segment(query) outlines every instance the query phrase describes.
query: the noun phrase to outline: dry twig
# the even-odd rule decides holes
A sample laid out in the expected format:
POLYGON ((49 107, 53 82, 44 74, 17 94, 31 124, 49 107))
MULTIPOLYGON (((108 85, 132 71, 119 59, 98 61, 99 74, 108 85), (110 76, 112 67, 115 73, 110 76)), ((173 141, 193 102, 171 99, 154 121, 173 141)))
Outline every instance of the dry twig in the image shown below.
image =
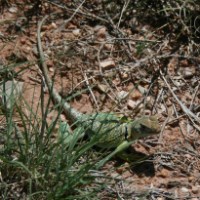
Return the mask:
POLYGON ((183 104, 175 94, 172 89, 168 82, 167 81, 162 73, 163 72, 160 72, 161 76, 168 88, 172 95, 175 99, 179 105, 186 114, 187 115, 190 117, 194 118, 200 125, 200 119, 192 112, 183 104))

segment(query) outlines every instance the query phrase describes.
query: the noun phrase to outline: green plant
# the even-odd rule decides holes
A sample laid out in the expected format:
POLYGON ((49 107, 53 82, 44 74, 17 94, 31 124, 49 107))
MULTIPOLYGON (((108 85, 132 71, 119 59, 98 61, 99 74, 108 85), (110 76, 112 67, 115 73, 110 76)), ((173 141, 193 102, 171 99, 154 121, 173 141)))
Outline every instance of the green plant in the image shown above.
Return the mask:
MULTIPOLYGON (((92 199, 96 197, 96 193, 103 187, 103 185, 95 181, 95 176, 91 174, 90 170, 94 168, 96 162, 99 161, 100 157, 91 159, 92 154, 90 152, 94 142, 88 142, 78 140, 77 134, 71 135, 69 144, 65 140, 60 137, 55 129, 56 124, 59 123, 59 117, 61 112, 60 110, 51 123, 47 123, 47 116, 50 111, 50 99, 48 102, 44 110, 43 108, 44 102, 43 93, 38 103, 36 111, 23 99, 29 114, 25 114, 21 106, 15 105, 15 113, 13 106, 10 110, 10 112, 5 113, 7 127, 6 125, 1 133, 1 138, 2 142, 0 152, 0 159, 1 163, 0 167, 1 175, 0 194, 3 199, 7 199, 11 198, 18 199, 24 198, 37 199, 92 199), (17 121, 21 121, 21 127, 19 127, 17 121), (38 117, 40 112, 42 112, 42 117, 38 117)), ((65 132, 69 130, 61 130, 65 132)))

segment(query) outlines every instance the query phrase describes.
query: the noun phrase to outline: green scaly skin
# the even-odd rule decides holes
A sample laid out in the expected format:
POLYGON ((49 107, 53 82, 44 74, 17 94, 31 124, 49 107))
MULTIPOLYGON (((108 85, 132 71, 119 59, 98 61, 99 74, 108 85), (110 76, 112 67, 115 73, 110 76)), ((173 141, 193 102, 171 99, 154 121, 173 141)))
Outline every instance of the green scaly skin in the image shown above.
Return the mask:
POLYGON ((131 141, 151 135, 160 133, 160 127, 157 119, 154 115, 149 117, 145 116, 133 121, 127 122, 121 122, 120 118, 115 115, 111 113, 97 113, 95 114, 87 115, 83 115, 82 118, 77 120, 78 126, 81 126, 85 128, 86 135, 87 134, 90 138, 94 137, 98 139, 98 143, 95 145, 102 148, 114 148, 118 146, 124 141, 131 141))
POLYGON ((53 86, 52 82, 48 74, 47 66, 46 65, 40 37, 41 27, 47 17, 46 15, 38 25, 37 36, 38 47, 40 59, 41 68, 47 85, 52 98, 54 102, 62 107, 64 112, 69 119, 76 124, 77 127, 84 127, 84 130, 89 137, 92 138, 94 137, 98 139, 97 146, 104 148, 117 148, 113 153, 114 156, 118 152, 122 151, 130 145, 131 141, 148 136, 160 133, 160 127, 157 118, 154 116, 146 117, 146 116, 136 120, 128 122, 122 122, 119 117, 111 113, 98 113, 89 115, 83 114, 79 112, 73 108, 66 102, 62 98, 53 86))

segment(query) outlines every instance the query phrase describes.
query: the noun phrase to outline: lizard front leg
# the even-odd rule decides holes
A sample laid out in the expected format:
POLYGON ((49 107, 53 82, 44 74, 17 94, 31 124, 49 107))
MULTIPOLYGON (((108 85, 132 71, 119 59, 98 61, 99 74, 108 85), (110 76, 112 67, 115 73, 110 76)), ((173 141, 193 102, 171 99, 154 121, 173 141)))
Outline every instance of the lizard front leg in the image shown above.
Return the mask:
POLYGON ((97 163, 96 167, 97 169, 101 167, 108 161, 113 157, 121 153, 122 152, 135 142, 136 141, 127 142, 129 141, 123 141, 117 148, 103 159, 99 162, 97 163))

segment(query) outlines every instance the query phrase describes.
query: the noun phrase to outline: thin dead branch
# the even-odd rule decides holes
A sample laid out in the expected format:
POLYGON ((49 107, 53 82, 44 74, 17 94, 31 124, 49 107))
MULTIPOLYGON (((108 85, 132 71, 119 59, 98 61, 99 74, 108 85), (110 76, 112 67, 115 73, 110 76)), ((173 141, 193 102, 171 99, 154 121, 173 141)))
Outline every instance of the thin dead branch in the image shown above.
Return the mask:
POLYGON ((200 119, 192 112, 183 104, 175 94, 172 89, 171 87, 165 78, 162 72, 160 71, 161 76, 168 88, 172 95, 175 99, 179 105, 185 113, 187 115, 190 117, 194 118, 200 125, 200 119))

